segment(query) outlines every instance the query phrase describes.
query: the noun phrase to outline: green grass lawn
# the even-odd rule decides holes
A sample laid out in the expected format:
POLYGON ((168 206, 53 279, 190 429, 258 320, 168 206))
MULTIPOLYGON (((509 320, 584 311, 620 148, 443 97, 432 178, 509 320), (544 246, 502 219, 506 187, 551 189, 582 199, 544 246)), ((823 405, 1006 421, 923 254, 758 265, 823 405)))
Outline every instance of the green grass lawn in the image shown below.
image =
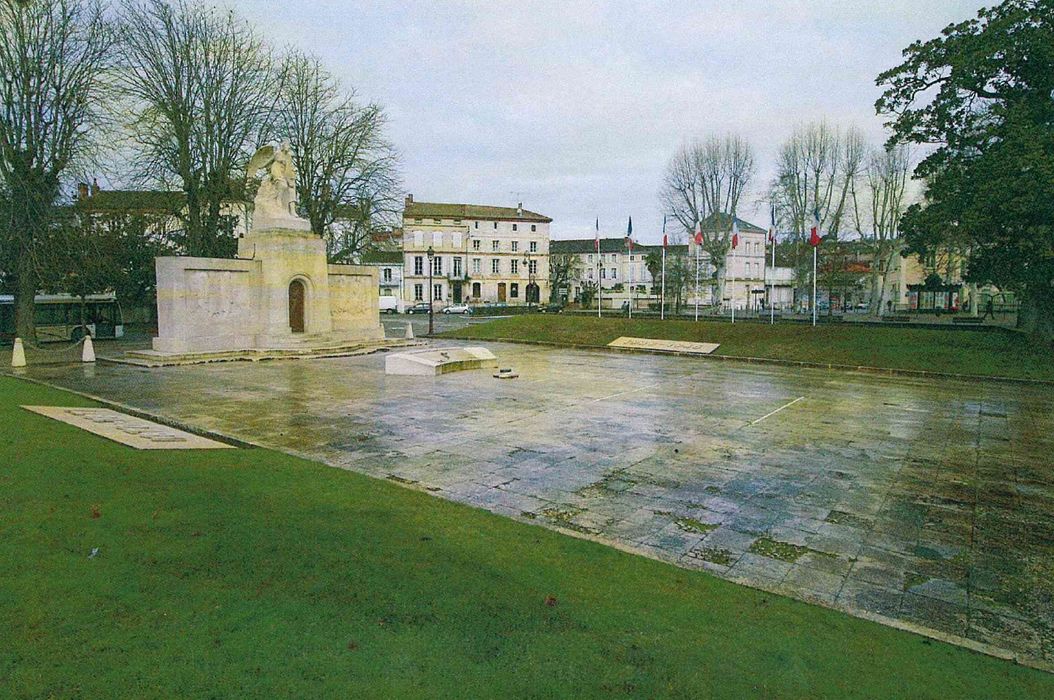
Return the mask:
POLYGON ((1054 698, 1054 676, 913 635, 482 512, 378 480, 261 449, 189 452, 132 450, 20 409, 19 404, 86 405, 81 398, 0 376, 0 695, 7 697, 554 697, 561 696, 1054 698))
POLYGON ((614 318, 599 319, 582 315, 526 315, 502 318, 439 335, 487 340, 512 339, 594 346, 602 346, 621 336, 629 336, 720 343, 717 355, 765 358, 863 366, 1037 379, 1054 380, 1054 348, 1033 343, 1027 336, 1005 332, 869 326, 850 323, 812 327, 806 324, 782 323, 770 325, 753 322, 732 324, 727 321, 694 321, 614 318))

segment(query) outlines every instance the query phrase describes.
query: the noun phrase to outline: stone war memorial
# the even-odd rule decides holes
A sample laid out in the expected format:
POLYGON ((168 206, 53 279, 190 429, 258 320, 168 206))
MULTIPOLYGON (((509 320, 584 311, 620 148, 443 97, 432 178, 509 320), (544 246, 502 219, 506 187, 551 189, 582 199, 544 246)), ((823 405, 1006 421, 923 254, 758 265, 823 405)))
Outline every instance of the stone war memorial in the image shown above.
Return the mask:
POLYGON ((383 340, 384 332, 378 318, 378 270, 365 266, 327 264, 325 242, 311 231, 309 222, 296 214, 296 172, 288 145, 262 147, 247 166, 247 179, 265 171, 255 197, 249 234, 239 239, 237 258, 160 257, 156 259, 158 335, 153 341, 153 349, 128 353, 130 359, 148 362, 185 361, 261 356, 311 355, 365 347, 383 340))

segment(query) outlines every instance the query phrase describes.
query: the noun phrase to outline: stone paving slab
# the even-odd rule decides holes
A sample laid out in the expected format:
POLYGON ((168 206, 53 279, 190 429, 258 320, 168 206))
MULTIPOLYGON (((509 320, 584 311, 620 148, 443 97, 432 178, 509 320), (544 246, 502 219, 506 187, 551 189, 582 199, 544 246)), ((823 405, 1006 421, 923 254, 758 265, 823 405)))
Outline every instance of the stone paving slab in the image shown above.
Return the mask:
POLYGON ((185 366, 148 370, 125 366, 29 368, 32 376, 193 425, 429 491, 436 495, 610 543, 686 567, 892 624, 993 647, 1037 665, 1054 666, 1054 389, 1042 386, 952 381, 702 361, 691 358, 490 344, 503 366, 515 367, 521 378, 503 381, 481 371, 429 378, 384 376, 382 355, 298 362, 185 366))
POLYGON ((157 423, 104 408, 37 406, 24 405, 23 409, 54 419, 138 450, 161 450, 229 449, 233 446, 157 423))

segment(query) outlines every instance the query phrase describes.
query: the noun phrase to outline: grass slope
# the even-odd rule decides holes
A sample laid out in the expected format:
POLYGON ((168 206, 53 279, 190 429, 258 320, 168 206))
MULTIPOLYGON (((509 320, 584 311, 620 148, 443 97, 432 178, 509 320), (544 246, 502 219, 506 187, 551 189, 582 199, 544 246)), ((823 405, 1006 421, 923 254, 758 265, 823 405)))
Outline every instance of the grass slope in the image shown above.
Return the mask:
POLYGON ((728 322, 609 318, 600 319, 578 315, 529 315, 498 319, 449 332, 444 335, 485 340, 510 339, 602 346, 621 336, 629 336, 720 343, 719 355, 766 358, 839 364, 1050 380, 1054 379, 1054 349, 1035 344, 1027 336, 1001 332, 870 326, 850 324, 812 326, 786 323, 770 325, 753 322, 732 324, 728 322))
POLYGON ((84 405, 80 398, 0 376, 0 687, 5 697, 381 697, 547 697, 564 696, 1024 698, 1054 696, 1053 676, 839 614, 533 527, 376 480, 265 450, 138 452, 19 409, 18 404, 84 405))

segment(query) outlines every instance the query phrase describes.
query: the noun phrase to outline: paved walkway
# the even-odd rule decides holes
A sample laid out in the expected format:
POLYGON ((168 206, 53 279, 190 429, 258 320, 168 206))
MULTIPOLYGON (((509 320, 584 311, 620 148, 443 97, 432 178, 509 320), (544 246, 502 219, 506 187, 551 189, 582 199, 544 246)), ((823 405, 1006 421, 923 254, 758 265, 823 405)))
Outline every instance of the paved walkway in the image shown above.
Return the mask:
POLYGON ((148 370, 123 366, 32 368, 32 375, 214 430, 367 474, 417 485, 444 497, 633 547, 652 556, 825 605, 880 614, 1054 664, 1054 389, 1039 387, 898 378, 710 362, 690 359, 491 344, 502 364, 520 371, 520 380, 497 380, 480 371, 431 378, 385 377, 382 355, 324 360, 216 364, 148 370))

